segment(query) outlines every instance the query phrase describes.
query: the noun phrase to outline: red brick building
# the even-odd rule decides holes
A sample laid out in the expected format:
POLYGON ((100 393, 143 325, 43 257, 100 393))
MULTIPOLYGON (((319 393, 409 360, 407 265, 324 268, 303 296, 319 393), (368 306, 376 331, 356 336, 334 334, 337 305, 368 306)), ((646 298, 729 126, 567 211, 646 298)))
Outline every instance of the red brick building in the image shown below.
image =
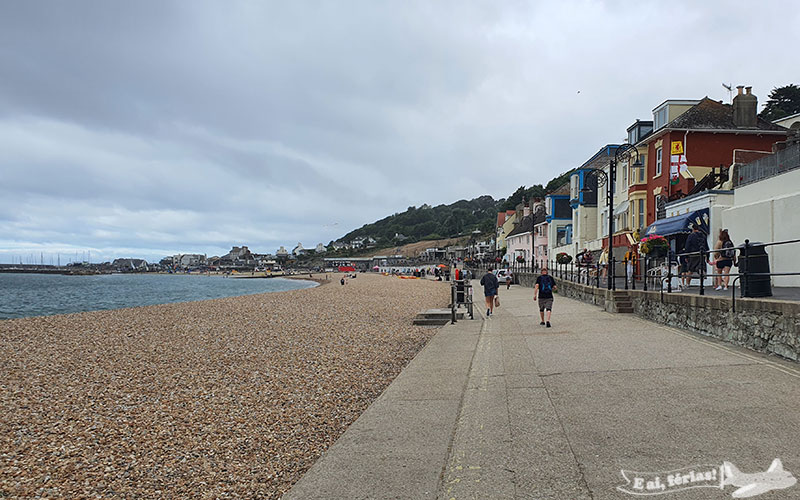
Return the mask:
POLYGON ((731 105, 704 98, 668 122, 663 118, 676 115, 668 109, 671 103, 687 108, 687 101, 667 101, 654 110, 654 132, 639 142, 639 146, 646 146, 646 162, 644 175, 640 172, 631 172, 630 198, 645 199, 636 205, 645 209, 645 227, 664 215, 658 213, 665 203, 714 186, 727 175, 728 168, 735 161, 734 156, 744 151, 758 151, 771 152, 773 143, 786 139, 789 130, 757 117, 757 100, 748 87, 745 94, 739 86, 739 93, 731 105), (708 176, 713 171, 714 177, 708 176))

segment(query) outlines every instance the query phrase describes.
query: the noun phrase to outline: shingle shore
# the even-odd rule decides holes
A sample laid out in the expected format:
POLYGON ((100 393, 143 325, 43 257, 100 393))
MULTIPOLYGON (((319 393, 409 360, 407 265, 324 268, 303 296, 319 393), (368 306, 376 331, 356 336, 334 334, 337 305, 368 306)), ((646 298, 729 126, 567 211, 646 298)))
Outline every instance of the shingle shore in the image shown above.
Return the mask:
POLYGON ((195 302, 0 321, 0 497, 251 498, 277 498, 290 487, 384 389, 436 331, 412 326, 411 320, 418 311, 447 304, 449 289, 442 283, 362 274, 342 287, 333 273, 330 284, 310 289, 195 302))

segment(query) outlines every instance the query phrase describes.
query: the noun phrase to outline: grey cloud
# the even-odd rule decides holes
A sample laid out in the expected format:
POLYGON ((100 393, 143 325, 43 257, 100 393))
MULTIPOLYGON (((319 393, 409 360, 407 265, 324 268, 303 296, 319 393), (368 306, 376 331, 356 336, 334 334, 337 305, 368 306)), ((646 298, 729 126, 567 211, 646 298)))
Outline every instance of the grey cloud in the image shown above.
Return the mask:
POLYGON ((670 4, 589 1, 513 3, 413 2, 42 2, 7 2, 0 6, 0 230, 8 250, 42 244, 148 251, 222 249, 231 244, 246 244, 266 252, 282 245, 327 243, 354 228, 414 205, 447 203, 480 195, 506 196, 521 184, 541 183, 581 163, 605 143, 622 141, 627 126, 667 98, 727 97, 719 82, 752 84, 762 103, 771 87, 791 83, 796 76, 787 58, 799 35, 790 29, 800 18, 797 11, 784 12, 779 23, 768 16, 753 16, 747 2, 674 2, 670 4))

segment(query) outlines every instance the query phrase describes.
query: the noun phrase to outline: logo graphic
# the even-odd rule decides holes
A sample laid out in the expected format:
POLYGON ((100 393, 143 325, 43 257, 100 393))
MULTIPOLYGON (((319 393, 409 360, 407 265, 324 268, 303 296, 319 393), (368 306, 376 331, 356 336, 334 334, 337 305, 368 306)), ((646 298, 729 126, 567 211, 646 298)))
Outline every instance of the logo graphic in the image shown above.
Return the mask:
POLYGON ((776 458, 766 472, 752 473, 742 473, 735 465, 726 461, 721 465, 701 465, 665 472, 643 472, 620 470, 626 484, 618 486, 617 490, 628 494, 642 496, 661 495, 696 488, 716 488, 722 490, 727 486, 740 487, 731 493, 732 498, 746 498, 753 497, 772 490, 788 488, 796 484, 797 480, 790 472, 785 470, 780 459, 776 458))

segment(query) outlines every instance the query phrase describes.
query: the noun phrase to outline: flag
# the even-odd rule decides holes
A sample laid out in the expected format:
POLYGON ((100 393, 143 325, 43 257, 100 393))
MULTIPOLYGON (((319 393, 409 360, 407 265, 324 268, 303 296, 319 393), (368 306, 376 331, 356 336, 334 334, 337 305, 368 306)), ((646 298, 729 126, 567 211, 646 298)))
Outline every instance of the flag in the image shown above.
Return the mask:
POLYGON ((688 171, 688 167, 685 156, 682 153, 677 155, 671 155, 670 166, 670 181, 673 185, 678 183, 680 179, 679 173, 688 171))

